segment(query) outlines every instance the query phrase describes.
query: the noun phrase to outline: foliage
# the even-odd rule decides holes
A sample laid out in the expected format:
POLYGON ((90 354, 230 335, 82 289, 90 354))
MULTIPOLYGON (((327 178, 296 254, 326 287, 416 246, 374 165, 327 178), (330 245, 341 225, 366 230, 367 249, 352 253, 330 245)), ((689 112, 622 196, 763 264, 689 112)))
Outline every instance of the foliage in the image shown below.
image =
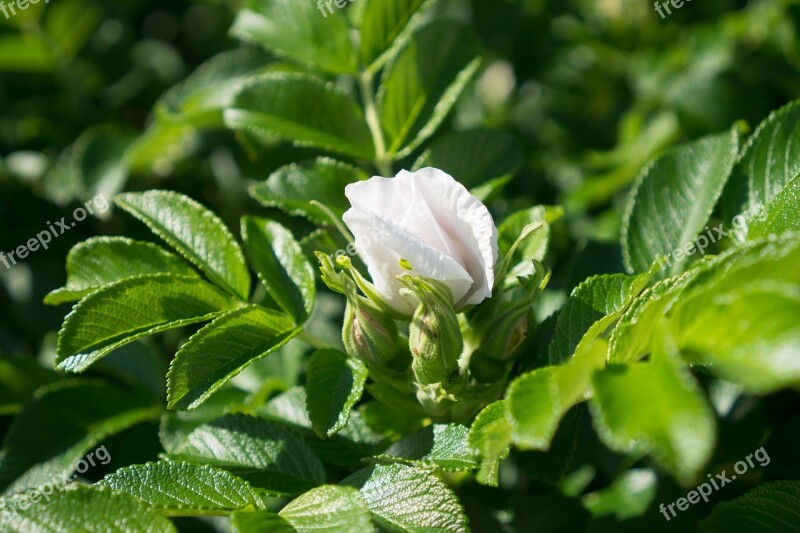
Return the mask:
MULTIPOLYGON (((364 531, 573 530, 664 527, 657 504, 671 502, 762 445, 773 459, 668 523, 688 530, 781 529, 796 516, 798 463, 790 446, 800 433, 797 390, 800 385, 800 205, 800 66, 797 6, 787 1, 687 5, 664 20, 635 2, 440 0, 364 0, 330 11, 312 1, 266 0, 103 7, 89 0, 62 0, 0 22, 0 100, 8 109, 0 120, 0 186, 6 227, 0 250, 11 250, 81 203, 102 193, 114 202, 113 212, 89 220, 12 270, 0 266, 2 288, 0 383, 0 522, 3 530, 107 530, 364 531), (499 230, 500 260, 494 297, 444 325, 464 331, 459 382, 442 388, 404 347, 388 358, 361 358, 346 335, 356 312, 372 313, 405 336, 408 321, 363 303, 370 289, 341 224, 346 184, 427 165, 449 171, 490 207, 499 230), (518 305, 527 328, 518 344, 502 338, 503 353, 487 350, 499 307, 518 305), (111 450, 109 462, 81 473, 81 460, 102 444, 111 450), (180 15, 187 43, 169 35, 180 15), (43 309, 38 301, 54 306, 73 304, 72 311, 43 309), (60 273, 57 254, 66 255, 66 280, 60 273)), ((439 303, 441 288, 415 280, 408 288, 439 303)), ((386 339, 367 335, 378 354, 386 339)))

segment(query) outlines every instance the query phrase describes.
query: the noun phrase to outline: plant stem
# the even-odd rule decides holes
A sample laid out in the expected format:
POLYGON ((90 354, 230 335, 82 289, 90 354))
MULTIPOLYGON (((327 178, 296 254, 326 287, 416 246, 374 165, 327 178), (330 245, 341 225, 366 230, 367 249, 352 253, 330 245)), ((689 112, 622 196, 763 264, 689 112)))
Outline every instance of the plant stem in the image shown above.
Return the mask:
POLYGON ((392 176, 392 168, 390 159, 387 153, 386 146, 378 115, 373 86, 373 74, 369 72, 362 72, 359 78, 359 80, 366 120, 372 136, 375 149, 375 158, 373 161, 374 165, 383 176, 388 177, 392 176))

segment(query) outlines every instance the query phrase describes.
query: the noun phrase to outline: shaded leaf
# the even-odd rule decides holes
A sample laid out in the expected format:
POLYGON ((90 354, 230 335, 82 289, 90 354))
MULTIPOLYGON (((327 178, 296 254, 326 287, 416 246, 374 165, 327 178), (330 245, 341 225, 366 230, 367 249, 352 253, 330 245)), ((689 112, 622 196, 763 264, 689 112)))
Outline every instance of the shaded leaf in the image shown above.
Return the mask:
POLYGON ((314 431, 322 438, 329 438, 347 425, 351 410, 361 397, 368 374, 367 366, 362 362, 336 350, 326 349, 315 351, 311 357, 307 372, 307 408, 314 431))

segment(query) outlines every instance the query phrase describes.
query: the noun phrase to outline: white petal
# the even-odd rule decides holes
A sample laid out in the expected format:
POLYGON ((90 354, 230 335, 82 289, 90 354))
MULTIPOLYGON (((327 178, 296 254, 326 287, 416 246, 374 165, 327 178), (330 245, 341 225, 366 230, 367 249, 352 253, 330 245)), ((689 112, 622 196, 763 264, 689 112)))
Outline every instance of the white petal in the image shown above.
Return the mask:
POLYGON ((428 204, 433 214, 437 227, 442 228, 452 240, 460 255, 460 262, 476 282, 462 301, 457 301, 457 307, 479 303, 484 299, 491 296, 494 279, 494 266, 498 257, 497 231, 491 215, 485 205, 472 195, 464 186, 442 171, 434 168, 424 168, 414 174, 422 188, 428 204))
POLYGON ((416 306, 415 298, 400 296, 402 286, 395 276, 406 273, 443 281, 452 291, 456 302, 465 296, 473 284, 473 280, 465 269, 456 261, 437 249, 427 244, 419 238, 380 216, 354 207, 347 211, 343 218, 355 237, 356 245, 360 255, 367 265, 372 280, 379 292, 392 307, 405 314, 412 314, 416 306), (402 269, 399 263, 401 259, 407 260, 414 268, 410 272, 402 269))

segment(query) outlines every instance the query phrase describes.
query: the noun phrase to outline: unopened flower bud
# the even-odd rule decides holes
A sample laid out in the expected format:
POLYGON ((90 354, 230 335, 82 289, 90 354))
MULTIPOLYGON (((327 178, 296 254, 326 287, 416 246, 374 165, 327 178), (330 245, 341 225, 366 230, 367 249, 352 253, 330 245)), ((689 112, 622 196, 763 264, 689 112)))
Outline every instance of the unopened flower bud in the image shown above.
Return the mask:
POLYGON ((525 345, 533 317, 532 305, 536 297, 541 291, 549 278, 549 272, 544 269, 541 264, 535 263, 535 273, 531 276, 519 278, 520 284, 512 288, 510 293, 499 306, 496 316, 488 320, 486 324, 482 329, 483 335, 477 355, 500 361, 508 361, 517 357, 525 345))
POLYGON ((409 346, 413 359, 412 368, 418 384, 423 386, 440 383, 444 389, 451 390, 464 376, 459 361, 463 351, 463 339, 454 307, 451 291, 442 283, 432 280, 404 276, 402 281, 418 298, 419 303, 411 322, 409 332, 409 346))
POLYGON ((398 331, 394 320, 387 314, 379 309, 369 301, 359 296, 352 297, 348 296, 348 300, 343 331, 343 342, 347 353, 368 363, 384 366, 390 362, 398 352, 398 331))

